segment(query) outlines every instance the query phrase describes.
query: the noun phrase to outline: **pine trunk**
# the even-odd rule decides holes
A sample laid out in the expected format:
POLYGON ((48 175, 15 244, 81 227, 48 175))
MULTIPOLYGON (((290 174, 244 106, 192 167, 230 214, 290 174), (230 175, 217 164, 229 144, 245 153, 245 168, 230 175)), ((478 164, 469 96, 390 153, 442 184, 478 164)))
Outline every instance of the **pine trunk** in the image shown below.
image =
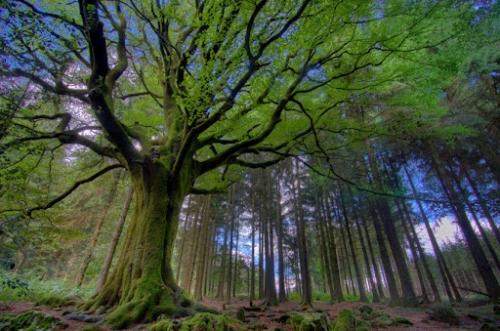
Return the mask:
POLYGON ((500 297, 500 287, 493 271, 489 263, 477 237, 467 217, 463 203, 455 189, 449 175, 441 164, 436 151, 432 145, 430 145, 430 153, 433 164, 443 189, 449 200, 452 205, 452 209, 456 216, 457 222, 463 234, 472 255, 473 259, 480 274, 487 292, 490 297, 495 299, 500 297))

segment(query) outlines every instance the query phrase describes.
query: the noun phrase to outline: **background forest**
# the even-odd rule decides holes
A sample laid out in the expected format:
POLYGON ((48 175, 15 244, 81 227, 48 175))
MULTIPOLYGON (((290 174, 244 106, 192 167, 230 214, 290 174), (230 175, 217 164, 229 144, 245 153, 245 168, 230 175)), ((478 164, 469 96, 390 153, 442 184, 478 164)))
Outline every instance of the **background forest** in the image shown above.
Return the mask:
POLYGON ((354 330, 414 328, 500 330, 500 192, 500 4, 496 1, 325 1, 321 0, 245 1, 76 1, 68 5, 62 1, 1 0, 0 5, 0 280, 0 329, 13 330, 38 326, 44 330, 59 329, 63 319, 70 329, 147 328, 154 330, 208 330, 217 329, 354 330))

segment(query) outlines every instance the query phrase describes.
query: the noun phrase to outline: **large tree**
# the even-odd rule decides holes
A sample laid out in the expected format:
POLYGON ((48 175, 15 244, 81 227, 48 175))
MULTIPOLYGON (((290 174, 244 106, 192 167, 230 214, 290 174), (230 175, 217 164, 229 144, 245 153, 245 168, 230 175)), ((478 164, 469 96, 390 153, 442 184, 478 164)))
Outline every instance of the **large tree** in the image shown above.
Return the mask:
POLYGON ((48 140, 58 144, 83 146, 110 161, 109 165, 91 176, 78 181, 62 194, 25 212, 29 217, 39 210, 51 208, 81 185, 117 168, 124 168, 129 172, 134 192, 134 209, 116 265, 100 291, 86 306, 93 311, 102 306, 108 309, 108 321, 117 327, 172 311, 176 306, 188 304, 177 285, 170 265, 181 203, 187 194, 217 191, 227 185, 227 172, 235 167, 265 167, 293 154, 297 145, 302 145, 311 139, 319 146, 319 135, 327 133, 331 122, 342 117, 329 115, 354 92, 387 80, 380 68, 392 55, 423 50, 447 40, 452 26, 451 11, 444 11, 445 1, 416 4, 405 1, 260 0, 256 1, 197 0, 189 1, 118 1, 79 0, 77 6, 61 1, 2 0, 0 17, 3 27, 0 44, 1 74, 12 81, 11 87, 26 84, 29 95, 21 104, 12 101, 6 114, 5 131, 2 124, 2 153, 8 153, 22 144, 48 140), (42 108, 31 107, 34 103, 46 105, 42 108))

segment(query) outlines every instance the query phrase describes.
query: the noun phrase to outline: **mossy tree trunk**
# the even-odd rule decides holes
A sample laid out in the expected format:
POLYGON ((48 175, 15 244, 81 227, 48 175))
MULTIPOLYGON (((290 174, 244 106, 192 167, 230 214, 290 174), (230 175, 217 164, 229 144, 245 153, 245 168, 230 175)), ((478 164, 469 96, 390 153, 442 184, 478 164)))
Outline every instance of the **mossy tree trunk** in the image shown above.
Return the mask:
POLYGON ((112 274, 108 277, 101 291, 91 300, 87 304, 86 308, 93 311, 102 306, 108 308, 110 312, 106 320, 112 325, 119 328, 143 319, 150 320, 163 313, 170 313, 184 300, 180 290, 176 285, 171 263, 172 252, 177 229, 179 212, 183 199, 190 189, 190 184, 187 166, 184 174, 175 178, 168 178, 169 170, 159 161, 148 160, 145 164, 131 169, 131 176, 134 193, 135 209, 125 236, 122 250, 112 274))

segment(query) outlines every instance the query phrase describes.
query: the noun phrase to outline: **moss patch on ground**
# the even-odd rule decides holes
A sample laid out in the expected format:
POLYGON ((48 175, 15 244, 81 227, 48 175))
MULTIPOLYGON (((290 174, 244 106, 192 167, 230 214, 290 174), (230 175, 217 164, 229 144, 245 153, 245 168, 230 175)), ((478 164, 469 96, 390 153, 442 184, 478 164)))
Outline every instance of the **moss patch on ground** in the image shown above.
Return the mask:
POLYGON ((45 295, 37 297, 34 301, 35 305, 40 306, 47 306, 53 308, 57 308, 67 306, 80 304, 82 300, 79 298, 75 296, 70 296, 46 295, 45 295))
POLYGON ((358 311, 346 309, 340 311, 336 319, 331 326, 331 330, 336 331, 368 331, 374 328, 386 328, 398 326, 411 326, 413 323, 406 318, 397 316, 396 317, 392 317, 380 311, 377 311, 367 305, 365 305, 360 307, 358 311))
POLYGON ((181 320, 165 319, 159 321, 153 324, 150 328, 151 331, 238 331, 247 329, 237 320, 229 317, 225 315, 221 315, 209 313, 200 313, 181 320))
POLYGON ((0 330, 7 331, 17 331, 21 330, 28 331, 54 331, 65 324, 59 319, 41 312, 33 311, 29 311, 19 315, 15 315, 9 314, 0 315, 0 330))

